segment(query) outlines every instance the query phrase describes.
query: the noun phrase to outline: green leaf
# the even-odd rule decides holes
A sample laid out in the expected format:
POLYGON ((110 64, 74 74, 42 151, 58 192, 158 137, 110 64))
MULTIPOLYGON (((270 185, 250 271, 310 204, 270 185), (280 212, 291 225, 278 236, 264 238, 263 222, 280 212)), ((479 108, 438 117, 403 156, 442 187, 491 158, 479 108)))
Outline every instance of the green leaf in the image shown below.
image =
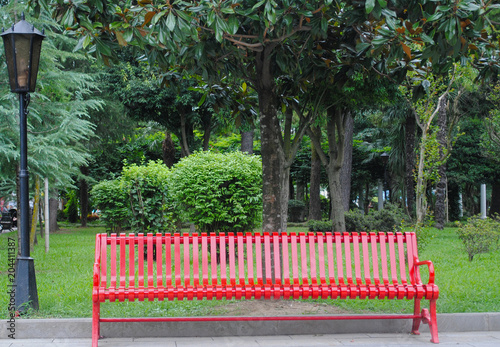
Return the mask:
POLYGON ((166 14, 168 10, 164 10, 160 12, 156 14, 155 14, 151 21, 152 25, 156 25, 161 18, 166 14))
POLYGON ((365 5, 365 12, 368 14, 372 12, 375 6, 375 0, 366 0, 365 5))
POLYGON ((208 13, 207 20, 207 24, 210 28, 214 22, 216 18, 216 14, 215 11, 212 11, 208 13))
POLYGON ((378 0, 379 5, 383 8, 386 8, 387 6, 387 1, 385 0, 378 0))
POLYGON ((420 36, 423 41, 432 45, 436 44, 435 43, 433 39, 431 39, 433 38, 424 33, 423 32, 420 36))
MULTIPOLYGON (((472 2, 460 2, 458 6, 460 8, 464 10, 471 11, 476 11, 480 9, 480 6, 472 2)), ((489 8, 492 8, 492 6, 489 6, 489 8)))
POLYGON ((91 35, 87 35, 84 37, 83 44, 83 48, 87 48, 92 42, 92 38, 91 35))
POLYGON ((227 8, 222 8, 221 11, 222 13, 229 14, 233 14, 235 13, 233 8, 231 7, 225 7, 227 8))
POLYGON ((239 22, 238 19, 236 16, 232 16, 230 17, 229 18, 228 26, 229 28, 229 32, 234 35, 235 34, 238 32, 240 24, 239 26, 239 22))
POLYGON ((98 39, 96 39, 96 43, 98 51, 102 54, 108 56, 112 56, 112 52, 110 46, 102 42, 102 40, 98 39))
POLYGON ((430 22, 435 21, 442 17, 443 15, 443 13, 441 12, 438 12, 434 13, 434 14, 427 18, 427 22, 430 22))
POLYGON ((254 10, 263 5, 266 1, 267 0, 263 0, 259 2, 253 6, 252 10, 254 10))
POLYGON ((167 17, 166 24, 167 28, 171 31, 172 31, 175 29, 176 23, 176 18, 172 11, 171 10, 167 17))

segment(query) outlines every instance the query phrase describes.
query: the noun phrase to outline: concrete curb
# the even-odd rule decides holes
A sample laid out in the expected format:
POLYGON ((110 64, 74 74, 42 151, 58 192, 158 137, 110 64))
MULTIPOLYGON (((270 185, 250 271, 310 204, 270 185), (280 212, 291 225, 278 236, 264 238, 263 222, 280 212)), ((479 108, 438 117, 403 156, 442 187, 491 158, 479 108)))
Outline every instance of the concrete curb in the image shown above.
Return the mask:
MULTIPOLYGON (((209 337, 232 336, 298 335, 353 333, 409 333, 411 329, 411 320, 361 320, 315 321, 262 321, 240 322, 182 322, 140 323, 136 322, 118 323, 101 323, 102 335, 109 338, 120 337, 129 337, 133 338, 148 337, 209 337)), ((81 318, 79 319, 21 319, 15 321, 15 339, 52 338, 91 338, 91 318, 81 318)), ((470 313, 438 314, 439 332, 500 331, 500 311, 490 313, 470 313)), ((0 323, 0 339, 8 339, 10 323, 5 320, 0 323)), ((420 329, 422 333, 429 332, 428 325, 422 324, 420 329)))

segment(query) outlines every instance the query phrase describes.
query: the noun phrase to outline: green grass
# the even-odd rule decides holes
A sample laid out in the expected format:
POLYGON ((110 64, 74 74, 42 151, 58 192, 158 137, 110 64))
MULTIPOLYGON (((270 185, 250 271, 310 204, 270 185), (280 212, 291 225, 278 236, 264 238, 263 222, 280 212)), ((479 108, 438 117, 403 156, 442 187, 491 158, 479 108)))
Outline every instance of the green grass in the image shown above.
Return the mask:
MULTIPOLYGON (((31 255, 35 260, 35 264, 40 310, 32 313, 30 317, 91 317, 92 266, 94 257, 95 234, 105 230, 100 227, 80 228, 69 227, 50 236, 50 252, 45 254, 43 242, 35 248, 31 255)), ((453 228, 448 228, 442 231, 433 229, 435 236, 432 242, 420 253, 420 260, 432 260, 436 270, 436 282, 440 289, 440 297, 438 301, 438 311, 442 313, 461 312, 487 312, 500 311, 500 292, 497 287, 500 282, 500 252, 484 254, 475 257, 473 262, 467 261, 467 254, 461 250, 459 241, 453 228)), ((185 316, 219 314, 223 313, 219 301, 202 301, 164 302, 104 303, 101 307, 103 316, 110 317, 145 316, 185 316)), ((331 304, 352 312, 411 312, 413 301, 403 300, 328 300, 331 304)), ((7 247, 8 237, 14 237, 14 233, 0 234, 0 288, 4 293, 7 289, 7 247)), ((8 295, 0 295, 0 315, 7 318, 8 295)), ((293 227, 290 231, 300 232, 308 229, 293 227)), ((423 301, 423 308, 428 305, 423 301)))

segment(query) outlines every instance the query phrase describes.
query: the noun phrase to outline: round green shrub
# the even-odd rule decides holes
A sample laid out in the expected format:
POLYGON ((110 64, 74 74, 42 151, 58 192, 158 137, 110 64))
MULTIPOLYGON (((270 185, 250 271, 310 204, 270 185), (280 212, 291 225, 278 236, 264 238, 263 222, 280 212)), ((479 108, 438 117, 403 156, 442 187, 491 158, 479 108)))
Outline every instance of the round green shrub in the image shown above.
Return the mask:
POLYGON ((187 221, 194 223, 201 232, 237 232, 250 231, 258 225, 262 217, 262 165, 259 157, 238 152, 225 153, 203 152, 197 152, 183 159, 175 165, 169 179, 172 195, 179 208, 183 213, 187 221))
POLYGON ((101 211, 101 216, 110 232, 118 232, 129 226, 137 233, 159 232, 163 233, 173 231, 175 217, 174 206, 168 194, 168 177, 171 171, 160 162, 151 161, 146 165, 140 165, 133 164, 124 167, 120 178, 109 181, 102 181, 91 189, 91 196, 95 204, 101 211))
POLYGON ((93 187, 90 193, 92 199, 95 206, 100 210, 101 218, 104 222, 109 233, 110 232, 120 232, 127 225, 130 220, 130 210, 127 199, 127 194, 123 189, 119 179, 102 181, 93 187))
POLYGON ((121 181, 122 189, 128 196, 128 200, 131 217, 131 225, 135 232, 139 232, 146 233, 150 232, 157 233, 157 232, 164 233, 168 231, 172 231, 174 227, 174 207, 168 194, 168 178, 170 174, 170 170, 167 166, 160 162, 151 161, 146 165, 138 165, 134 164, 124 167, 122 172, 121 181))

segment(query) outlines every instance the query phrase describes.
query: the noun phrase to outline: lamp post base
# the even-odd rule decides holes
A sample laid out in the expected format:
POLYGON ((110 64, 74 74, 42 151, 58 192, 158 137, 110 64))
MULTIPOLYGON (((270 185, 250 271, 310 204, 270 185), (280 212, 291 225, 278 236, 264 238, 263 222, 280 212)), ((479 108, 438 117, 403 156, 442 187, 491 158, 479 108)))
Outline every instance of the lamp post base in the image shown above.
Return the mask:
POLYGON ((38 310, 39 306, 35 274, 34 259, 30 257, 23 257, 21 256, 17 258, 16 265, 16 276, 15 299, 16 310, 20 313, 26 313, 29 309, 38 310))

